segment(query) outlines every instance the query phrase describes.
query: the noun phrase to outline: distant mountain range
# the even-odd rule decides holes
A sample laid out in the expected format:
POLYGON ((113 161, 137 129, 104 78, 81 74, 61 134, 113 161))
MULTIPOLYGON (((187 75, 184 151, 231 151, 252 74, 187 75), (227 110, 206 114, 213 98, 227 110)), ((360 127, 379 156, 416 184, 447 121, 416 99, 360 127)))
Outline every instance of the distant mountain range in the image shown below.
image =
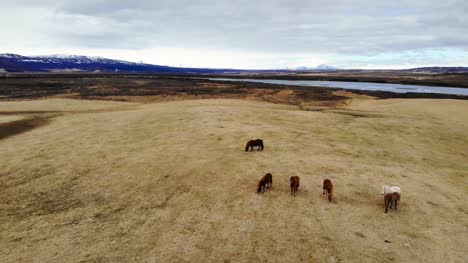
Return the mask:
POLYGON ((173 73, 218 73, 227 72, 229 70, 219 69, 184 68, 138 63, 97 57, 69 55, 34 56, 23 56, 15 54, 0 54, 0 70, 11 72, 92 72, 150 72, 173 73))
POLYGON ((232 73, 255 72, 268 72, 273 73, 278 72, 301 71, 307 71, 334 70, 335 68, 325 65, 321 65, 317 67, 313 68, 302 67, 295 69, 261 70, 222 69, 216 68, 195 68, 175 67, 131 62, 97 57, 70 55, 31 56, 23 56, 15 54, 0 54, 0 72, 143 72, 166 73, 232 73))
POLYGON ((422 67, 418 68, 406 69, 400 71, 404 71, 414 73, 461 73, 468 73, 468 67, 422 67))
MULTIPOLYGON (((311 71, 315 72, 334 71, 339 71, 339 69, 326 65, 320 65, 316 67, 299 67, 291 69, 265 70, 217 69, 219 68, 196 68, 174 67, 131 62, 97 57, 70 55, 31 56, 23 56, 15 54, 0 54, 0 73, 5 72, 140 72, 163 73, 200 74, 242 73, 281 73, 311 71)), ((419 73, 464 73, 468 72, 468 67, 423 67, 425 68, 406 69, 400 71, 419 73)))

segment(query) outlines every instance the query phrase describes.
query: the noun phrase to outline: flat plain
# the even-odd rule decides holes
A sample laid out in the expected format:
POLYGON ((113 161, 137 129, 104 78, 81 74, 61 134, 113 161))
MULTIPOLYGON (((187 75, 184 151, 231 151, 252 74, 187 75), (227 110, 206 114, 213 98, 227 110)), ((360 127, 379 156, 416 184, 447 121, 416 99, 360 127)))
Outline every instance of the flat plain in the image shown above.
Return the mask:
POLYGON ((0 182, 0 262, 344 262, 464 262, 468 256, 466 246, 468 222, 466 200, 468 192, 468 102, 464 100, 434 99, 380 99, 339 91, 332 94, 338 98, 346 98, 333 106, 314 102, 312 106, 280 103, 290 93, 283 91, 275 96, 275 101, 259 101, 257 97, 162 100, 105 101, 51 97, 0 102, 0 182), (383 184, 402 187, 402 198, 398 208, 385 214, 380 190, 383 184), (273 188, 264 194, 255 193, 257 181, 267 172, 273 173, 273 188), (335 198, 331 204, 321 193, 322 180, 330 178, 335 186, 335 198), (264 139, 264 152, 244 152, 247 139, 264 139), (301 176, 301 184, 297 197, 289 195, 289 176, 301 176))

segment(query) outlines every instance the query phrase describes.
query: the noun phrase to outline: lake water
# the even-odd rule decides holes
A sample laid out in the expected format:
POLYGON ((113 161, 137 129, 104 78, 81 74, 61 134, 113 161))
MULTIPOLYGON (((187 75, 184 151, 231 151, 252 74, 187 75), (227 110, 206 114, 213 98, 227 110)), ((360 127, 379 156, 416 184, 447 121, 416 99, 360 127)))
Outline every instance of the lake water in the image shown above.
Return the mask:
POLYGON ((400 93, 406 93, 410 92, 417 93, 433 93, 440 94, 463 95, 468 96, 468 88, 460 88, 437 86, 408 85, 380 83, 364 82, 329 81, 301 80, 288 80, 266 79, 242 79, 220 78, 206 78, 212 80, 250 82, 273 84, 307 86, 313 86, 335 88, 339 88, 355 90, 385 91, 400 93))

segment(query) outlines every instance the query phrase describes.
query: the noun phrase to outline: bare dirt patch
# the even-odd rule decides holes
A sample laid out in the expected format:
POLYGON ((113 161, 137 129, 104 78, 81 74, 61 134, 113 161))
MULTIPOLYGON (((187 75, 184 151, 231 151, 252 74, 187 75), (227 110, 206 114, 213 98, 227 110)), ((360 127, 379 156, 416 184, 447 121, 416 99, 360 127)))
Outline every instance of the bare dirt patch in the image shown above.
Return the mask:
POLYGON ((33 118, 22 119, 6 123, 0 123, 0 140, 7 138, 7 137, 22 133, 42 126, 45 125, 49 122, 49 119, 40 117, 31 117, 33 118))

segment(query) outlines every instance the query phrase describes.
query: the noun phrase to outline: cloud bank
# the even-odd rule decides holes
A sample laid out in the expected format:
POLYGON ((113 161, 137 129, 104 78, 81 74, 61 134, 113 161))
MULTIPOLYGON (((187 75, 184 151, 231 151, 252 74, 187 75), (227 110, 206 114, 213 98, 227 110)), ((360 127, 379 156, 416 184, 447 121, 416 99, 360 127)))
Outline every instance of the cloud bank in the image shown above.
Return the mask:
POLYGON ((111 55, 117 58, 172 65, 259 68, 306 66, 323 63, 344 67, 397 67, 425 65, 468 65, 468 1, 442 0, 413 1, 330 0, 288 1, 271 0, 247 1, 243 0, 227 1, 213 1, 209 0, 191 1, 106 0, 18 1, 4 0, 0 10, 1 52, 38 53, 61 51, 91 55, 111 55))

